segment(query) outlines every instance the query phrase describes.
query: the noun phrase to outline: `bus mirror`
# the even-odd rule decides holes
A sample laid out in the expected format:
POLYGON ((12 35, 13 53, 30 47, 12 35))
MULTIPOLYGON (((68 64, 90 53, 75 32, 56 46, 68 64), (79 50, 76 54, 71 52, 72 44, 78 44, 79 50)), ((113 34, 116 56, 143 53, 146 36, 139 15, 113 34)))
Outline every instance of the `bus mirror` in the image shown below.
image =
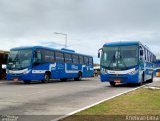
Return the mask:
POLYGON ((100 52, 98 52, 98 58, 100 58, 100 52))
POLYGON ((98 58, 100 58, 101 53, 99 52, 103 50, 102 49, 101 47, 98 51, 98 58))
POLYGON ((143 56, 143 50, 140 50, 140 56, 143 56))

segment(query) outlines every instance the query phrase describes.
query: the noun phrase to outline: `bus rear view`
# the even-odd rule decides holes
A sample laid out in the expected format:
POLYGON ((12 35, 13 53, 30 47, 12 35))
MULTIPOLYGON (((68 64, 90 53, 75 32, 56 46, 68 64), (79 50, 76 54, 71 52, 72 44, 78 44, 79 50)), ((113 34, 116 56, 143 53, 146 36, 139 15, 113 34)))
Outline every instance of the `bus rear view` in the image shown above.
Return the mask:
MULTIPOLYGON (((154 66, 150 65, 150 71, 149 73, 148 70, 145 70, 145 66, 147 67, 150 62, 151 65, 151 62, 145 61, 143 57, 145 56, 144 53, 145 47, 143 50, 143 45, 140 44, 140 42, 115 42, 111 43, 107 43, 103 45, 102 51, 100 65, 101 63, 101 81, 104 82, 109 82, 111 86, 115 86, 117 84, 134 83, 141 84, 148 79, 151 80, 153 79, 153 69, 151 69, 154 66), (141 54, 140 56, 140 52, 141 50, 141 54)), ((150 55, 154 57, 151 52, 150 55)))

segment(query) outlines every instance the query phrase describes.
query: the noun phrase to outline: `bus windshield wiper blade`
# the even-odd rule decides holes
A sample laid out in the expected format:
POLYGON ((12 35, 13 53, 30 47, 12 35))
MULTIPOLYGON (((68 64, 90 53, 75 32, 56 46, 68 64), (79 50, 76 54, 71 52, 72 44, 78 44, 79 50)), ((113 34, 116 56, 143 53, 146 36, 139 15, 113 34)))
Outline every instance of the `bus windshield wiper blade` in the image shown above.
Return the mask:
POLYGON ((122 61, 125 67, 126 69, 127 67, 127 66, 122 58, 122 56, 120 56, 120 58, 122 61))
POLYGON ((115 59, 115 54, 114 54, 111 61, 108 66, 109 69, 110 67, 110 66, 115 59))

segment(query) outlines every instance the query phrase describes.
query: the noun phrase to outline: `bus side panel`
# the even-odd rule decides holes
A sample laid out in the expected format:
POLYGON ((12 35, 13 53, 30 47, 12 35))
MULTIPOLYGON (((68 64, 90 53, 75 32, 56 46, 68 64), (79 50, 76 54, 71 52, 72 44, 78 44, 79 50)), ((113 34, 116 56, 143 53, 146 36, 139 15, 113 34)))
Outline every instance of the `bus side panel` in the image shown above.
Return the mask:
POLYGON ((143 81, 142 80, 143 74, 144 72, 144 81, 146 81, 150 79, 152 79, 153 75, 154 77, 154 72, 153 65, 154 67, 153 63, 147 62, 142 63, 144 64, 140 64, 139 69, 139 82, 143 81))
POLYGON ((65 67, 65 77, 68 78, 77 78, 78 74, 78 72, 82 71, 82 66, 79 64, 66 64, 65 67))
POLYGON ((56 63, 56 69, 54 74, 53 72, 53 76, 55 73, 56 79, 65 78, 64 70, 65 66, 65 64, 63 63, 56 63))
POLYGON ((143 68, 145 79, 144 81, 148 81, 146 80, 152 79, 153 73, 154 75, 153 64, 149 62, 145 62, 144 65, 144 70, 143 68))
POLYGON ((45 72, 49 70, 49 65, 51 64, 47 63, 45 64, 41 64, 33 67, 32 70, 32 80, 43 80, 45 72))
POLYGON ((82 76, 85 77, 92 77, 93 75, 94 70, 93 72, 93 66, 91 65, 87 65, 83 67, 83 72, 82 76))
POLYGON ((94 72, 93 65, 89 65, 89 68, 88 77, 93 77, 94 76, 94 72))
POLYGON ((153 63, 148 63, 147 66, 148 69, 146 73, 147 73, 147 78, 148 76, 147 80, 152 79, 152 78, 154 74, 154 72, 153 65, 154 67, 153 63))

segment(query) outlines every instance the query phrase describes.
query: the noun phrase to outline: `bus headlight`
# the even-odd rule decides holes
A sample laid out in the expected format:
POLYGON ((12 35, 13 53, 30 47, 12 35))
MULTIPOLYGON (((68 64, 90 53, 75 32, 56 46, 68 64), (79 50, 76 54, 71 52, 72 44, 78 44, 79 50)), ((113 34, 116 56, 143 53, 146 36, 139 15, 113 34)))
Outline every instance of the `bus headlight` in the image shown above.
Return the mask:
POLYGON ((23 72, 23 74, 27 74, 32 70, 27 70, 23 72))
POLYGON ((133 71, 128 74, 133 75, 139 72, 138 71, 138 70, 135 70, 133 71))

